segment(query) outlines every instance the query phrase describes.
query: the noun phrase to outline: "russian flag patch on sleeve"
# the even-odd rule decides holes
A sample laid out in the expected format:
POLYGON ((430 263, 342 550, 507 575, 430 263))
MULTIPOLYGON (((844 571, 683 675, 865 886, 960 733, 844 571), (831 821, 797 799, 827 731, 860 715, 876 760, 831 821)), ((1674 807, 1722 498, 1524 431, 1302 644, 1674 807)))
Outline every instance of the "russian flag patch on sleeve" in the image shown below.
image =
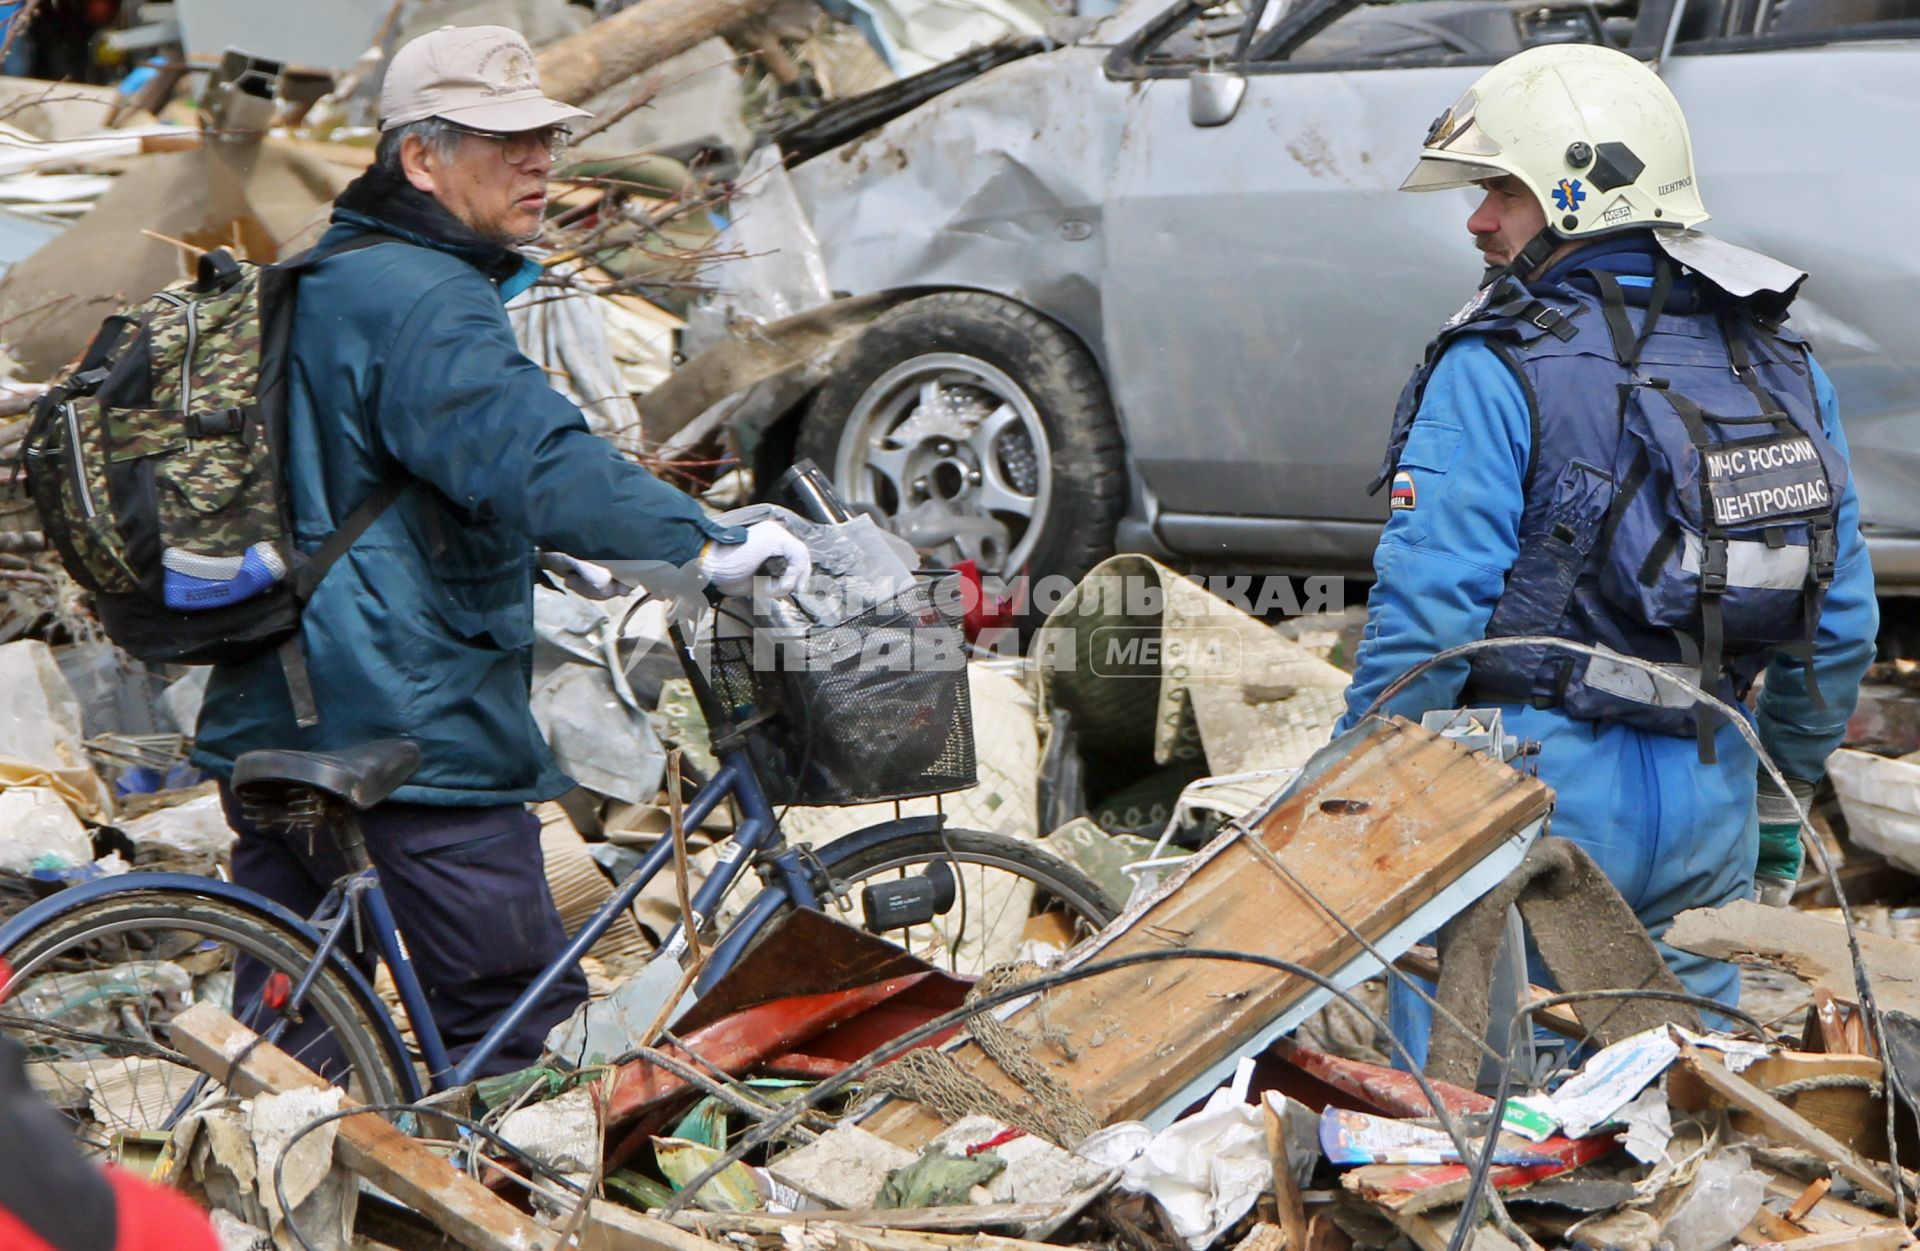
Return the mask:
POLYGON ((1416 492, 1414 482, 1410 474, 1404 471, 1395 473, 1392 481, 1390 493, 1390 511, 1408 511, 1416 508, 1416 492))

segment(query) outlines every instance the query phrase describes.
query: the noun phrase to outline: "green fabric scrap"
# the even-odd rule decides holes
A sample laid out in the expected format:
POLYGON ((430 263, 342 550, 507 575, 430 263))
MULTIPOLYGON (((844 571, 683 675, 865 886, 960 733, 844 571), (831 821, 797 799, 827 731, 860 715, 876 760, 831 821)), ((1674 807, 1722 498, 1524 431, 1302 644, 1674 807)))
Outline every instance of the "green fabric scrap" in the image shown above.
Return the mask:
POLYGON ((975 1186, 984 1184, 1006 1168, 1006 1160, 989 1150, 969 1157, 945 1155, 936 1151, 890 1173, 879 1194, 877 1204, 881 1209, 904 1209, 971 1204, 970 1191, 975 1186))

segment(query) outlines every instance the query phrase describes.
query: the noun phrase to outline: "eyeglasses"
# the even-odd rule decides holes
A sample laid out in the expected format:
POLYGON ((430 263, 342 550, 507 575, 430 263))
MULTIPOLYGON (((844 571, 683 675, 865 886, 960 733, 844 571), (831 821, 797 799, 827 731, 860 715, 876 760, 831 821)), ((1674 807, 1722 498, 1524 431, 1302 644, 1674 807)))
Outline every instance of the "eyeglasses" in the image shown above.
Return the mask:
POLYGON ((506 164, 517 166, 526 165, 543 147, 552 161, 557 162, 566 154, 571 135, 565 126, 555 125, 537 129, 504 133, 484 130, 447 122, 450 128, 460 133, 492 141, 506 164))

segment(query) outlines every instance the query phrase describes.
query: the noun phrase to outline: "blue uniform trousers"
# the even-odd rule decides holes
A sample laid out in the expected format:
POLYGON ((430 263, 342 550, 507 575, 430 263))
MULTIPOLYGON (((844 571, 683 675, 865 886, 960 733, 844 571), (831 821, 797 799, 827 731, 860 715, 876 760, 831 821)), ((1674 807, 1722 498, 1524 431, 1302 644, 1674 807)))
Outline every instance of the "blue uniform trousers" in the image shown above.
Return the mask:
MULTIPOLYGON (((568 940, 544 878, 538 820, 522 804, 464 808, 386 802, 360 815, 364 838, 451 1060, 457 1064, 568 940)), ((345 866, 325 832, 314 840, 258 828, 244 818, 224 786, 221 794, 229 822, 240 834, 233 851, 234 880, 307 917, 313 913, 345 866)), ((539 1060, 545 1034, 587 998, 587 982, 576 964, 550 991, 481 1069, 481 1076, 515 1071, 539 1060)), ((337 1062, 338 1052, 309 1033, 292 1033, 283 1045, 317 1070, 337 1062)), ((235 1005, 241 1012, 256 1002, 266 972, 256 962, 243 961, 236 973, 235 1005)), ((346 949, 371 976, 373 952, 353 953, 350 933, 346 949)))

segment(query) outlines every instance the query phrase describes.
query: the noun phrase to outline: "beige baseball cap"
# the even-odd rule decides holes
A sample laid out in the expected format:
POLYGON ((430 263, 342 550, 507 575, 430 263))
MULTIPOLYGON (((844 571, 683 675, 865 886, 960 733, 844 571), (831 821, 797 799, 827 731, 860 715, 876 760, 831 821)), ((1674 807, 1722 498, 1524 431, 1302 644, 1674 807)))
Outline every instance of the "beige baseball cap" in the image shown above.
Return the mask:
POLYGON ((540 90, 533 52, 520 32, 501 26, 444 27, 418 36, 396 51, 388 67, 381 90, 381 129, 385 131, 434 116, 472 128, 505 133, 536 129, 591 115, 586 111, 545 97, 540 90))

